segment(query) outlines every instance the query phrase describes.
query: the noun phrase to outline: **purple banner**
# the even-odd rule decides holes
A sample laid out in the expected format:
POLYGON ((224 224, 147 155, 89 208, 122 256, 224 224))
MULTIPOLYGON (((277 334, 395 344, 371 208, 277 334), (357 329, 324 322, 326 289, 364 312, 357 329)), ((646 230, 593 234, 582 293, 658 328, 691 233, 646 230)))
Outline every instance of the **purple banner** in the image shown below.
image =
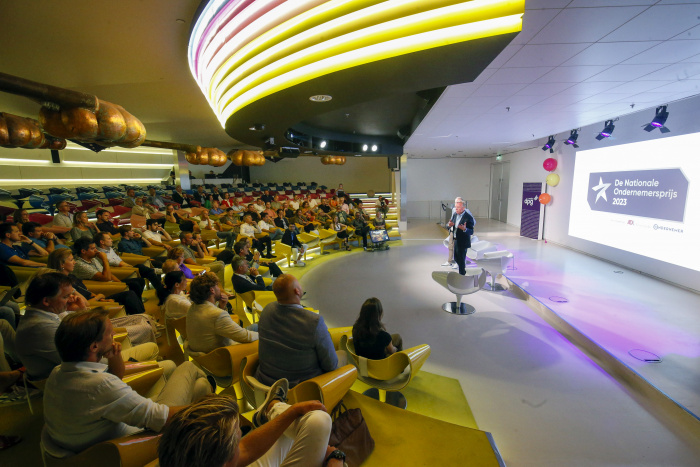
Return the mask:
POLYGON ((589 180, 587 202, 592 210, 597 211, 636 216, 655 219, 683 222, 689 183, 680 168, 668 169, 590 173, 589 180))
POLYGON ((539 239, 540 205, 539 200, 539 196, 542 192, 542 183, 523 183, 523 190, 521 212, 521 222, 520 235, 530 238, 539 239))

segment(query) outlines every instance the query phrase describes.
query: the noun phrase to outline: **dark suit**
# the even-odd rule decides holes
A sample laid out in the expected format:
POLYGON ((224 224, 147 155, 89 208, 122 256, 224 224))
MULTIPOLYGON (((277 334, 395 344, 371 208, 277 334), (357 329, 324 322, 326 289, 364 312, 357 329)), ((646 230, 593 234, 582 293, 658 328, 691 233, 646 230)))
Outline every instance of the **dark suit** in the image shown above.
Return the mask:
POLYGON ((238 294, 246 293, 252 290, 263 291, 267 290, 262 277, 260 275, 256 276, 254 283, 243 278, 236 274, 234 274, 232 279, 232 283, 235 291, 238 294))
POLYGON ((458 224, 457 218, 458 220, 461 216, 455 212, 450 221, 455 224, 451 229, 455 241, 454 252, 454 259, 458 265, 460 275, 465 275, 465 261, 467 249, 471 247, 470 238, 473 233, 474 223, 473 217, 465 210, 462 214, 458 224), (459 229, 459 225, 464 225, 466 230, 459 229))
POLYGON ((281 243, 285 244, 291 246, 289 247, 303 248, 303 244, 299 240, 297 237, 297 232, 293 232, 289 229, 285 230, 285 231, 281 240, 281 243))
POLYGON ((176 191, 172 195, 172 197, 173 201, 181 205, 181 207, 188 207, 189 203, 187 198, 176 191))

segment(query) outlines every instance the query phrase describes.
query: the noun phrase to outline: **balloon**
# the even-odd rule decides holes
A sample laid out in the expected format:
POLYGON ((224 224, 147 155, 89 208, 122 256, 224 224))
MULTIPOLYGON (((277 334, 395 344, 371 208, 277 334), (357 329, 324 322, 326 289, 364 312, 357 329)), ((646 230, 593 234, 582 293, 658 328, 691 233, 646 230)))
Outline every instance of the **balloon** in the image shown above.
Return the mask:
POLYGON ((544 161, 543 166, 546 171, 550 172, 556 169, 557 167, 557 160, 553 158, 549 158, 544 161))
POLYGON ((551 196, 549 194, 545 193, 544 193, 539 196, 539 202, 544 205, 548 204, 551 200, 551 196))
POLYGON ((558 174, 552 173, 546 177, 546 182, 548 185, 553 187, 558 185, 560 180, 560 178, 558 174))

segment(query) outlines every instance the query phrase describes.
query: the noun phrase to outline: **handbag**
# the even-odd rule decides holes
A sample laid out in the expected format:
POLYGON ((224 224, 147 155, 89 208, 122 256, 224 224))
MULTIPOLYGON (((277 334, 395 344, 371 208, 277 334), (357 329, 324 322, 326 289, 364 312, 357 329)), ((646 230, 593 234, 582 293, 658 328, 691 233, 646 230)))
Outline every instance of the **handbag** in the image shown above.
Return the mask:
POLYGON ((346 464, 350 467, 358 467, 373 451, 375 443, 369 432, 369 430, 359 408, 353 409, 348 409, 341 401, 334 409, 331 414, 333 421, 329 442, 329 445, 334 446, 342 451, 346 454, 346 464))

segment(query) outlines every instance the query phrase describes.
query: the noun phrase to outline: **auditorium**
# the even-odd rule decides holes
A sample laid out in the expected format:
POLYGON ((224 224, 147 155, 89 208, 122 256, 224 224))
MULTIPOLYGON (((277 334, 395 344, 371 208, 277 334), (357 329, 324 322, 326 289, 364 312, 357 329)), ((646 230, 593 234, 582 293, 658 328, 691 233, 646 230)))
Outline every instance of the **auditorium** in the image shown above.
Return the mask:
POLYGON ((0 372, 0 465, 52 466, 293 465, 312 467, 399 464, 410 466, 697 466, 700 453, 700 196, 694 183, 700 183, 700 0, 165 0, 101 2, 35 0, 0 3, 0 372), (356 415, 353 436, 341 433, 356 415), (371 336, 373 355, 361 342, 371 336))

